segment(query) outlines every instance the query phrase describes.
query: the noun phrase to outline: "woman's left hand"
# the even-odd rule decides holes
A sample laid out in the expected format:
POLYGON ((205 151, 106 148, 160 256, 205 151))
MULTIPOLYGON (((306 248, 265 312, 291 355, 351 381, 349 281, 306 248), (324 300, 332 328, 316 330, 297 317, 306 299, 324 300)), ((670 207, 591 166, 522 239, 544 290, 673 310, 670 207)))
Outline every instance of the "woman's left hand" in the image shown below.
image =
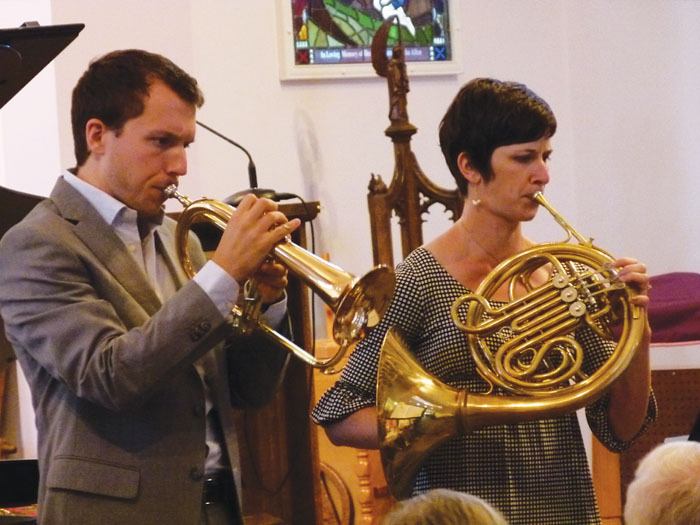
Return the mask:
POLYGON ((621 258, 614 261, 613 265, 619 272, 619 280, 630 286, 638 292, 638 295, 631 299, 631 303, 639 306, 646 307, 649 303, 649 291, 651 288, 650 279, 648 274, 646 265, 638 260, 631 258, 621 258))

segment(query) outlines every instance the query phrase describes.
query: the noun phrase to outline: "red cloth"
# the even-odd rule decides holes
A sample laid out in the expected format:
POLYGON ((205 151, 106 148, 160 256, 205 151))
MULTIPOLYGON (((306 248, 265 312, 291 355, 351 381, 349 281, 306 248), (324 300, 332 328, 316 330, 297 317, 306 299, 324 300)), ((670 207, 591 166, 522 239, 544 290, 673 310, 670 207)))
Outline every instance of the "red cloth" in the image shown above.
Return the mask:
POLYGON ((649 319, 652 330, 652 343, 676 343, 700 341, 700 274, 688 272, 674 272, 650 277, 652 288, 650 292, 649 319))

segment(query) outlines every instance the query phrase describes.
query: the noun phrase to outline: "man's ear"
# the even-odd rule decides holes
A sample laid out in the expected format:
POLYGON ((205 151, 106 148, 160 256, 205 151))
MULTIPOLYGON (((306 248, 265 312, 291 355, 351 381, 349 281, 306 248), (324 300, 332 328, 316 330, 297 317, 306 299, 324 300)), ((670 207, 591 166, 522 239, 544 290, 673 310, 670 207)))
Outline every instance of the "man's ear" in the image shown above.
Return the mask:
POLYGON ((482 178, 480 173, 474 168, 469 159, 466 153, 460 152, 457 158, 457 165, 463 177, 466 179, 469 184, 475 184, 481 182, 482 178))
POLYGON ((100 119, 92 118, 85 123, 85 134, 87 149, 90 154, 98 154, 98 155, 104 151, 106 134, 109 129, 100 119))

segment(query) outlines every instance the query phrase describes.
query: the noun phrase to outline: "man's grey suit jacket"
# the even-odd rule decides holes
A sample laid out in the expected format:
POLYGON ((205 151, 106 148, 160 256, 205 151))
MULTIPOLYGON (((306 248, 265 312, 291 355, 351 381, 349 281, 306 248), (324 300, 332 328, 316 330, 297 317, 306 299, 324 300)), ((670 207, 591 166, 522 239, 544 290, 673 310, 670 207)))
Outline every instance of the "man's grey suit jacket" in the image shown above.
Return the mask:
MULTIPOLYGON (((166 217, 157 230, 158 248, 169 263, 180 290, 162 305, 143 273, 122 242, 89 203, 60 177, 49 199, 41 202, 24 220, 10 230, 0 242, 0 309, 6 330, 31 389, 38 430, 40 475, 39 510, 41 523, 71 523, 127 524, 142 523, 192 524, 199 523, 205 458, 205 403, 203 383, 192 364, 201 358, 221 421, 229 458, 240 488, 237 449, 230 406, 231 399, 259 398, 261 389, 269 389, 278 381, 285 357, 274 349, 219 345, 230 333, 230 326, 202 289, 183 274, 174 252, 174 221, 166 217)), ((205 260, 197 241, 192 239, 192 248, 200 265, 205 260)))

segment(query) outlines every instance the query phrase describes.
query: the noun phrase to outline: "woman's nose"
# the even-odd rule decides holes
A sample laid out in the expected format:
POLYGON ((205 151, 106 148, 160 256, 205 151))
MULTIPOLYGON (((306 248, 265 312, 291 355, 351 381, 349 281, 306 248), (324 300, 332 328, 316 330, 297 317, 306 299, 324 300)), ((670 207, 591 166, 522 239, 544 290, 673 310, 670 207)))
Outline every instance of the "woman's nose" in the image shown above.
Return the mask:
POLYGON ((531 182, 545 186, 549 182, 550 178, 549 172, 549 168, 546 161, 540 161, 533 167, 533 171, 531 173, 531 182))

